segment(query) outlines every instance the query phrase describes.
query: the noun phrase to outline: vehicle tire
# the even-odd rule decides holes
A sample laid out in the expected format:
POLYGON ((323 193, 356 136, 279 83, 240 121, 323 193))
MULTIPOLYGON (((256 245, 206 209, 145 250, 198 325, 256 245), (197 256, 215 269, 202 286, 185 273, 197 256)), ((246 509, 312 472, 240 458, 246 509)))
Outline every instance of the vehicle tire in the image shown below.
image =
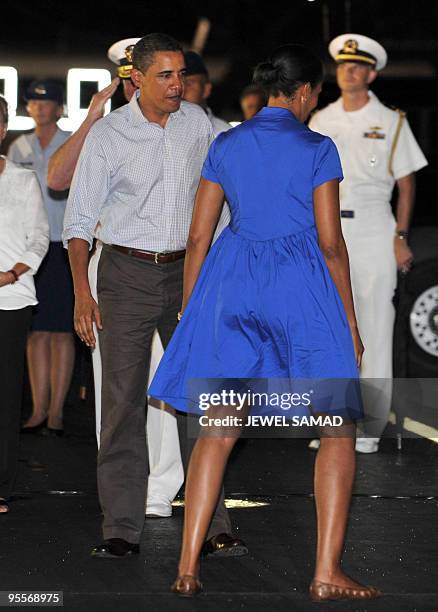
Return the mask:
POLYGON ((410 301, 409 316, 408 339, 407 345, 408 349, 408 362, 407 366, 408 376, 417 378, 430 377, 438 377, 438 260, 425 261, 413 267, 407 278, 406 288, 410 301))

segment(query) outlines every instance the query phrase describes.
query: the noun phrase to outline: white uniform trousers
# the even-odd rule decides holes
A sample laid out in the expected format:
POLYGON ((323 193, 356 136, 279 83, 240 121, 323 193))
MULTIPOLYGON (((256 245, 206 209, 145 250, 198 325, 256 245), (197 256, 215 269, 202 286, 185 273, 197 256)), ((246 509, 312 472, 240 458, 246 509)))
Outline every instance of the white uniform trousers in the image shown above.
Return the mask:
MULTIPOLYGON (((172 502, 184 482, 184 472, 181 458, 178 432, 176 418, 167 412, 148 405, 148 409, 146 430, 148 443, 149 463, 150 470, 146 506, 146 513, 158 514, 172 502)), ((96 435, 98 447, 100 439, 101 409, 102 365, 99 347, 99 335, 95 327, 96 346, 92 351, 93 370, 95 394, 96 435)), ((97 270, 102 247, 101 242, 97 241, 96 250, 90 260, 88 274, 90 287, 93 298, 97 301, 97 270)), ((157 368, 163 353, 162 343, 156 331, 153 340, 149 378, 150 382, 157 368)))
POLYGON ((360 373, 366 419, 362 430, 377 441, 386 427, 391 406, 392 390, 393 335, 395 311, 392 301, 397 284, 397 268, 394 250, 394 233, 396 224, 388 204, 380 203, 376 205, 368 205, 354 210, 355 218, 342 218, 342 228, 349 255, 351 279, 355 309, 359 330, 365 349, 360 373))

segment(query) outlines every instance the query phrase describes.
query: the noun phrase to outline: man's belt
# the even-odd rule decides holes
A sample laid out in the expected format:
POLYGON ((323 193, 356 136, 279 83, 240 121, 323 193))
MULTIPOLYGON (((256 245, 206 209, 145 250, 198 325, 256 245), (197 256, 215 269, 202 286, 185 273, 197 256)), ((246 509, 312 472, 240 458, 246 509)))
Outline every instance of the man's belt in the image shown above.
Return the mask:
POLYGON ((186 250, 181 250, 173 252, 165 253, 153 252, 127 247, 116 245, 111 245, 111 248, 118 251, 130 256, 153 262, 157 264, 166 263, 171 263, 176 261, 185 257, 186 250))
POLYGON ((353 218, 355 217, 355 213, 354 210, 347 210, 343 209, 345 210, 341 210, 341 218, 353 218))

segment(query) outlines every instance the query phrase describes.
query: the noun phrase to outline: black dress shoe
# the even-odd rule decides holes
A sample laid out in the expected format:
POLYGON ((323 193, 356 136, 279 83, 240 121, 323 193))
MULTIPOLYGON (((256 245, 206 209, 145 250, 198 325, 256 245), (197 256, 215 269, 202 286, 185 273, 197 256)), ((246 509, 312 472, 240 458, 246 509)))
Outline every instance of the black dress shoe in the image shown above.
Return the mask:
POLYGON ((41 435, 47 437, 63 437, 64 435, 64 429, 59 429, 51 428, 47 426, 41 429, 41 435))
POLYGON ((47 422, 47 418, 42 421, 42 422, 35 426, 21 427, 20 432, 20 433, 25 434, 35 434, 40 433, 42 429, 46 426, 47 422))
POLYGON ((131 556, 139 553, 139 545, 130 543, 123 539, 119 538, 109 538, 100 545, 93 548, 91 552, 91 556, 97 558, 121 558, 131 556))
POLYGON ((208 556, 220 557, 243 556, 248 554, 248 549, 245 543, 240 539, 225 533, 221 533, 209 539, 204 543, 201 554, 205 557, 208 556))

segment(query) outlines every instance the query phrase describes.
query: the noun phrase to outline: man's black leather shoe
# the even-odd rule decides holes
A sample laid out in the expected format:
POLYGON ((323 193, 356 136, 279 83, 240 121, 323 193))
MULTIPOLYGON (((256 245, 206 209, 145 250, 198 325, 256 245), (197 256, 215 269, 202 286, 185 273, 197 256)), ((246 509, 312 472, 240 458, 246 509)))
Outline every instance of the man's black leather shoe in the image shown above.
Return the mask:
POLYGON ((204 543, 201 554, 205 557, 208 556, 220 557, 243 556, 248 554, 248 549, 245 543, 240 539, 225 533, 221 533, 211 538, 204 543))
POLYGON ((123 539, 119 538, 109 538, 100 545, 93 548, 91 552, 91 556, 97 558, 119 558, 131 556, 139 553, 139 545, 130 543, 123 539))

